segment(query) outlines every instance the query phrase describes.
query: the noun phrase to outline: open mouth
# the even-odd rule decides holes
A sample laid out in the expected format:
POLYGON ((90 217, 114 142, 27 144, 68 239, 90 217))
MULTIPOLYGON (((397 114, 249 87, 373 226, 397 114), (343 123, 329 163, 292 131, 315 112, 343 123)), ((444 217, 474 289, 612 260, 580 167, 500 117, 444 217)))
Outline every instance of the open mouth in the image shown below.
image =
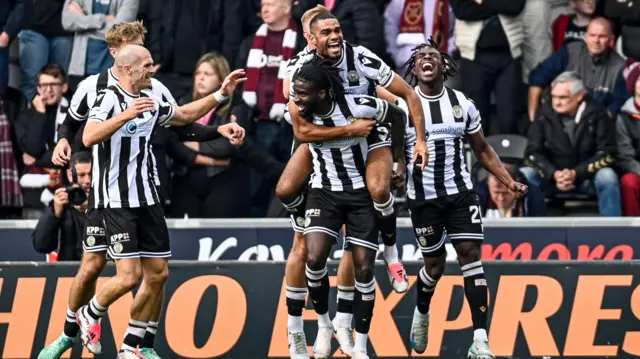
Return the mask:
POLYGON ((306 109, 306 106, 302 104, 296 104, 297 109, 299 113, 304 113, 306 109))
POLYGON ((430 76, 434 74, 435 66, 435 64, 434 63, 427 60, 422 62, 421 69, 425 74, 430 76))
POLYGON ((332 52, 339 52, 341 48, 340 46, 340 42, 336 41, 337 42, 331 42, 327 44, 327 49, 332 52))

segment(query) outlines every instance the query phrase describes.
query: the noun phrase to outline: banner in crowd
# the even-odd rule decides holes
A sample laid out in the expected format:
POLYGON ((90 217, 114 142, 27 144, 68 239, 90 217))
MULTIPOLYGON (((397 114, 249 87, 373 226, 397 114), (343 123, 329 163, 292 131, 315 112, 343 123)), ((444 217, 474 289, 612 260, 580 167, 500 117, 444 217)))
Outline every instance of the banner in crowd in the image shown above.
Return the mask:
MULTIPOLYGON (((640 265, 627 262, 490 262, 484 265, 490 292, 490 323, 488 331, 492 350, 499 357, 590 357, 640 356, 640 279, 637 275, 640 265)), ((225 262, 216 264, 172 262, 166 292, 165 309, 156 340, 156 350, 164 358, 231 358, 256 359, 288 357, 287 340, 287 318, 283 264, 225 262)), ((369 351, 377 357, 402 358, 421 356, 456 358, 465 356, 473 336, 471 314, 463 293, 463 279, 457 266, 451 265, 439 283, 431 305, 430 341, 424 356, 411 352, 409 334, 415 302, 415 281, 420 265, 408 264, 411 288, 407 294, 392 293, 383 266, 377 266, 376 304, 371 326, 369 351)), ((33 265, 25 264, 0 266, 0 352, 2 358, 24 359, 35 358, 42 347, 59 336, 63 329, 70 285, 76 270, 75 266, 56 264, 33 265)), ((133 295, 129 293, 112 305, 102 323, 103 358, 115 357, 127 327, 133 295)), ((308 344, 313 345, 317 328, 313 309, 306 309, 304 315, 308 344)), ((91 358, 89 354, 78 345, 62 358, 91 358)), ((99 287, 114 273, 110 265, 99 281, 99 287)), ((331 283, 335 287, 336 266, 330 265, 331 283)), ((331 313, 335 313, 335 292, 331 290, 331 313)), ((342 357, 334 341, 335 357, 342 357)))
MULTIPOLYGON (((630 225, 622 219, 612 221, 594 217, 591 224, 581 220, 577 222, 568 220, 563 225, 545 220, 528 221, 523 226, 521 221, 513 222, 519 225, 510 226, 503 221, 496 225, 489 221, 484 227, 485 237, 482 249, 482 258, 507 260, 524 259, 546 260, 551 259, 606 259, 640 259, 640 242, 638 238, 639 229, 630 225), (593 226, 601 222, 601 226, 593 226)), ((206 261, 211 260, 268 261, 285 260, 291 248, 293 233, 286 220, 245 220, 225 221, 207 220, 177 221, 172 219, 169 223, 173 259, 206 261)), ((0 227, 0 261, 44 261, 45 255, 34 252, 31 237, 32 228, 26 226, 0 227)), ((419 260, 421 255, 408 220, 401 219, 398 228, 398 246, 402 260, 419 260)), ((331 259, 339 259, 342 254, 341 245, 336 243, 331 254, 331 259)), ((448 260, 456 260, 456 254, 451 244, 447 244, 448 260)))

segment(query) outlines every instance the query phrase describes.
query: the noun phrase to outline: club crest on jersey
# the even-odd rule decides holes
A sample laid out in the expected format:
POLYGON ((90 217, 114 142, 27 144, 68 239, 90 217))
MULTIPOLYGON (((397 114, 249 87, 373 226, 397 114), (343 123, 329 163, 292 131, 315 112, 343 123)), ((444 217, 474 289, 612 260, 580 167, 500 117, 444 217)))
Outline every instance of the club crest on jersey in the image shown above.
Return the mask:
POLYGON ((354 70, 352 70, 348 72, 348 78, 350 82, 355 82, 360 80, 359 74, 354 70))
POLYGON ((125 124, 125 128, 126 132, 130 134, 134 134, 137 130, 137 125, 135 121, 133 120, 130 121, 125 124))
POLYGON ((463 117, 463 114, 461 106, 457 105, 456 105, 452 107, 453 113, 453 114, 456 119, 459 119, 463 117))

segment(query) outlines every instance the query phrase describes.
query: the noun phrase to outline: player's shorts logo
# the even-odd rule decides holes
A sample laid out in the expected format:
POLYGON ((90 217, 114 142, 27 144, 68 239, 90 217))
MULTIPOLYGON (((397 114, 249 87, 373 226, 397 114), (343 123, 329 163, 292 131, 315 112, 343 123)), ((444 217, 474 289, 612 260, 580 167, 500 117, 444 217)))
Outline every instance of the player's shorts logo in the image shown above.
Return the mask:
POLYGON ((297 225, 300 227, 304 227, 305 225, 305 219, 302 217, 297 217, 296 220, 297 225))
POLYGON ((360 80, 360 78, 358 74, 355 70, 352 70, 348 72, 348 78, 350 82, 356 82, 360 80))
POLYGON ((427 242, 425 237, 424 236, 420 236, 418 239, 419 242, 422 247, 426 247, 427 246, 427 242))
POLYGON ((96 241, 94 236, 89 236, 87 239, 87 245, 89 246, 93 246, 95 245, 95 241, 96 241))
POLYGON ((461 106, 457 105, 455 106, 453 106, 453 114, 455 118, 459 119, 463 117, 463 114, 461 106))
POLYGON ((309 227, 311 223, 311 218, 309 217, 307 217, 305 218, 304 227, 309 227))
POLYGON ((125 126, 126 133, 133 134, 137 131, 137 125, 135 121, 134 120, 130 120, 125 126))
POLYGON ((122 244, 118 242, 113 245, 113 250, 117 253, 121 253, 123 250, 123 246, 122 244))

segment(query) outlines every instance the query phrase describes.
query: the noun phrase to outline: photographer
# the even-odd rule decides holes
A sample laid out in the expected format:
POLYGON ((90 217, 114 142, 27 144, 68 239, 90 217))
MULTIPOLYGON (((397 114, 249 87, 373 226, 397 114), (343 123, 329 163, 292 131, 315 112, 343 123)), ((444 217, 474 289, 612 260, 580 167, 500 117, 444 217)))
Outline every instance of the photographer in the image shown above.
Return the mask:
POLYGON ((71 158, 67 176, 72 185, 56 190, 53 200, 43 214, 32 234, 33 245, 35 250, 40 253, 46 254, 57 251, 58 255, 58 261, 71 261, 80 260, 82 255, 82 248, 81 243, 83 236, 83 229, 85 225, 85 212, 87 204, 87 199, 91 183, 91 154, 87 152, 77 152, 71 158))

